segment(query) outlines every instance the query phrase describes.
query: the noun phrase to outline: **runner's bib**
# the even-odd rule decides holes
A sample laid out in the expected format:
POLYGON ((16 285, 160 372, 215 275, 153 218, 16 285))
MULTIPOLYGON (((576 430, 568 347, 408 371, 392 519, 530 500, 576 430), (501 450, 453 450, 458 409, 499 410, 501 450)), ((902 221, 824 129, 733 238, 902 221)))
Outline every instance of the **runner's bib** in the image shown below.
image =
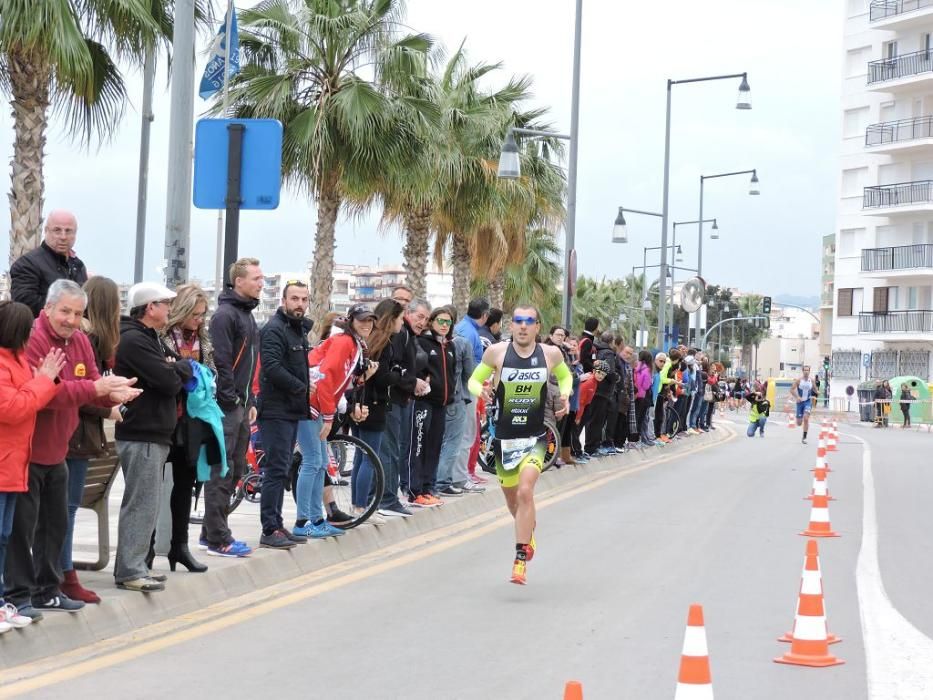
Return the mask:
POLYGON ((537 444, 539 437, 531 437, 529 438, 518 438, 501 440, 500 443, 502 469, 507 472, 516 470, 537 444))

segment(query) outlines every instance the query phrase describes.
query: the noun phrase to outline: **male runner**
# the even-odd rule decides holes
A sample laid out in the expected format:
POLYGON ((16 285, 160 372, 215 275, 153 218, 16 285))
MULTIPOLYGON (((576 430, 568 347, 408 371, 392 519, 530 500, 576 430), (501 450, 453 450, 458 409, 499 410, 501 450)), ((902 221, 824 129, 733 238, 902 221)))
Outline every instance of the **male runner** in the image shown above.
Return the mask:
POLYGON ((802 444, 807 444, 806 440, 809 426, 809 419, 812 408, 813 382, 810 376, 810 367, 805 365, 802 369, 802 377, 795 380, 791 387, 790 393, 796 404, 796 422, 798 426, 803 425, 802 444))
POLYGON ((508 343, 498 343, 487 348, 469 381, 469 389, 474 396, 483 395, 487 405, 495 404, 493 449, 497 474, 509 509, 515 520, 516 550, 511 579, 512 584, 526 584, 526 563, 532 559, 535 549, 533 533, 536 521, 534 498, 534 488, 542 469, 547 446, 544 421, 548 379, 551 373, 557 377, 562 406, 554 415, 559 419, 568 412, 573 379, 558 347, 539 343, 535 340, 540 331, 540 316, 535 306, 521 305, 514 308, 511 326, 512 341, 508 343), (484 388, 484 382, 496 374, 490 386, 484 388))

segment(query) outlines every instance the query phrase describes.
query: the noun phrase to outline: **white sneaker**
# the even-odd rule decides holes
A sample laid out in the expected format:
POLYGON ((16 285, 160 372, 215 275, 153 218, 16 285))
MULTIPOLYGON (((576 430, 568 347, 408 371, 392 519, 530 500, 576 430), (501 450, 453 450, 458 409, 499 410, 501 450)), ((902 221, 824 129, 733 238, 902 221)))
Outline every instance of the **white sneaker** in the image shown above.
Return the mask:
POLYGON ((0 607, 0 621, 13 627, 20 628, 27 626, 33 622, 32 618, 19 614, 17 608, 13 605, 8 603, 0 607))
POLYGON ((386 523, 386 518, 378 514, 378 512, 375 512, 367 518, 363 524, 382 525, 386 523))

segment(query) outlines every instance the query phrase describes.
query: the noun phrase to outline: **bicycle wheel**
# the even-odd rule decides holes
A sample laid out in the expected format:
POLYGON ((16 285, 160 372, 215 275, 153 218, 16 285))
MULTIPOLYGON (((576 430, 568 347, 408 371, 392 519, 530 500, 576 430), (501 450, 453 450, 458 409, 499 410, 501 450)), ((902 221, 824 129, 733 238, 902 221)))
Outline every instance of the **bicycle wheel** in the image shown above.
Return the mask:
MULTIPOLYGON (((336 503, 337 508, 353 517, 350 522, 337 525, 343 529, 350 529, 364 523, 377 509, 384 490, 385 478, 382 464, 376 452, 366 443, 355 436, 340 434, 327 441, 332 458, 326 472, 331 477, 325 487, 325 501, 336 503), (372 467, 372 482, 367 503, 359 514, 354 513, 352 498, 353 467, 357 459, 361 460, 365 455, 372 467), (346 472, 347 478, 337 478, 338 474, 342 473, 342 469, 336 457, 341 457, 348 466, 346 472)), ((293 468, 291 476, 292 495, 297 499, 298 468, 293 468)), ((295 464, 300 465, 300 453, 296 452, 295 464)))
POLYGON ((487 423, 483 423, 480 434, 477 461, 478 466, 485 472, 491 474, 496 474, 495 464, 495 460, 492 447, 492 442, 487 423))
POLYGON ((548 470, 556 461, 560 445, 560 435, 555 425, 547 421, 545 423, 547 445, 544 462, 542 468, 542 472, 548 470))

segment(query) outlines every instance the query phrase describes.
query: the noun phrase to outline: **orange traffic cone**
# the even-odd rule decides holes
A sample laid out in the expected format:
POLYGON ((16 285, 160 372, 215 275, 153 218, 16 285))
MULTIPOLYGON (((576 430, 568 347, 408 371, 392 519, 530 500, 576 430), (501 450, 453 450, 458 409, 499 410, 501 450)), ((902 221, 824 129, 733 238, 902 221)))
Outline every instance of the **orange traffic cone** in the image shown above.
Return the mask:
POLYGON ((808 529, 798 534, 810 537, 839 537, 840 535, 831 530, 828 506, 828 497, 825 495, 814 495, 812 499, 811 515, 808 529))
POLYGON ((827 450, 825 440, 821 438, 818 443, 817 452, 817 460, 815 468, 810 471, 814 472, 818 469, 825 469, 826 472, 831 472, 833 471, 826 460, 827 450))
POLYGON ((838 450, 838 434, 836 426, 834 421, 832 426, 828 434, 827 444, 826 446, 828 452, 834 452, 838 450))
POLYGON ((811 540, 807 545, 807 552, 797 611, 791 642, 791 651, 773 660, 778 663, 816 667, 822 667, 842 664, 846 662, 830 654, 821 584, 819 577, 817 542, 811 540))
POLYGON ((813 470, 814 476, 811 490, 811 494, 802 499, 812 501, 815 496, 825 496, 829 501, 837 500, 829 494, 827 481, 826 477, 827 469, 818 467, 813 470))
MULTIPOLYGON (((817 590, 822 597, 823 591, 817 541, 809 540, 807 545, 799 592, 799 596, 808 595, 816 595, 817 590), (810 567, 815 565, 815 569, 810 567)), ((793 643, 793 632, 787 632, 777 641, 793 643)), ((827 632, 827 643, 832 644, 842 641, 840 638, 827 632)), ((824 611, 825 618, 825 601, 823 601, 824 611)))
POLYGON ((568 681, 565 687, 564 700, 583 700, 582 684, 577 681, 568 681))
POLYGON ((713 692, 702 606, 697 604, 690 605, 675 696, 675 700, 713 700, 713 692))

